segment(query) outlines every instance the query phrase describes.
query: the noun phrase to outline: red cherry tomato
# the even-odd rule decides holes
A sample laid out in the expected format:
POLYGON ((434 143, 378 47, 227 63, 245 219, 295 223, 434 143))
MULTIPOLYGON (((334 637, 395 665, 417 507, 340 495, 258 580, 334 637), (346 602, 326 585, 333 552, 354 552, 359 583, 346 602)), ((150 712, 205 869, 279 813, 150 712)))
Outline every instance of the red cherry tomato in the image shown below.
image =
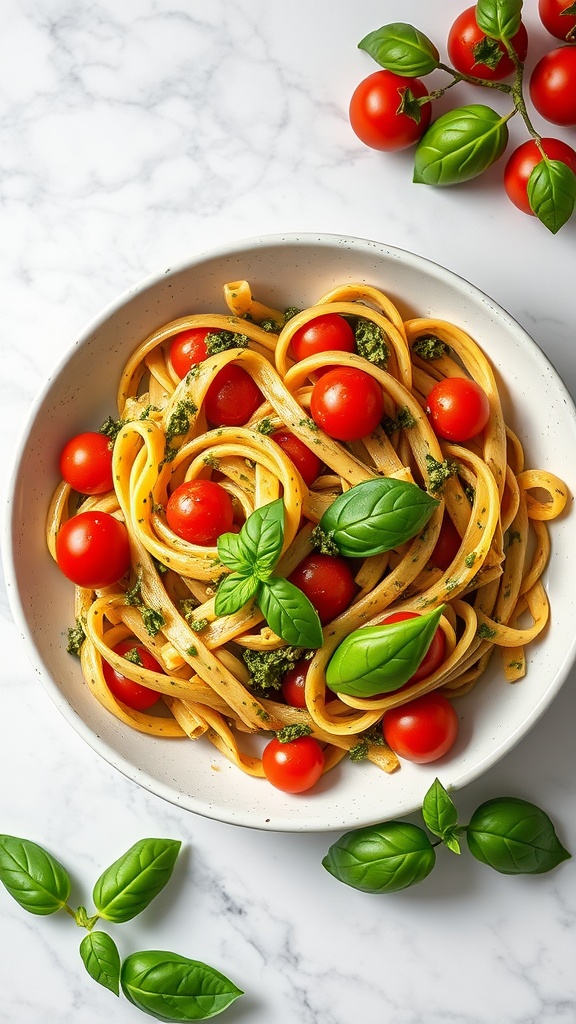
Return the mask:
POLYGON ((271 437, 291 460, 299 471, 306 485, 310 487, 319 474, 322 464, 320 460, 303 441, 291 432, 279 430, 272 433, 271 437))
POLYGON ((538 5, 539 16, 546 29, 554 36, 566 42, 576 42, 576 13, 569 14, 565 13, 572 5, 572 0, 539 0, 538 5))
MULTIPOLYGON (((461 13, 456 19, 449 32, 447 44, 448 52, 452 66, 460 73, 493 81, 503 80, 514 72, 515 66, 501 41, 497 45, 501 55, 495 67, 477 61, 477 47, 486 40, 486 36, 479 27, 476 20, 476 9, 473 5, 461 13)), ((525 26, 522 22, 518 31, 511 42, 520 60, 525 61, 528 47, 528 38, 525 26)))
POLYGON ((241 426, 249 420, 263 400, 262 395, 256 384, 246 371, 239 365, 232 363, 220 370, 208 389, 205 400, 205 409, 208 420, 215 426, 241 426))
POLYGON ((304 736, 282 744, 276 737, 265 747, 262 756, 262 764, 266 778, 276 788, 289 793, 299 793, 311 788, 321 776, 324 764, 323 750, 317 740, 310 736, 304 736))
POLYGON ((316 609, 323 625, 330 622, 344 611, 350 604, 357 591, 357 587, 352 573, 346 561, 341 557, 312 552, 302 560, 288 579, 305 594, 316 609))
MULTIPOLYGON (((542 156, 534 140, 529 140, 514 150, 507 162, 504 172, 504 186, 509 199, 523 212, 530 215, 534 215, 529 203, 527 191, 527 184, 531 173, 535 166, 541 162, 542 156)), ((563 141, 552 138, 542 138, 541 142, 546 155, 552 160, 559 160, 567 164, 576 175, 576 151, 563 141)))
POLYGON ((355 133, 363 143, 372 148, 384 151, 402 150, 416 143, 424 133, 429 125, 431 117, 431 105, 429 101, 419 105, 419 120, 400 110, 404 95, 408 89, 417 100, 428 95, 427 89, 419 79, 400 76, 383 69, 372 74, 359 84, 352 95, 349 111, 350 124, 355 133))
POLYGON ((309 356, 327 351, 334 351, 355 352, 355 336, 352 328, 345 318, 337 314, 325 314, 315 318, 297 330, 292 337, 291 342, 292 351, 295 359, 299 361, 309 356))
POLYGON ((488 399, 482 388, 474 381, 468 378, 450 377, 438 382, 430 391, 427 401, 427 409, 432 426, 437 436, 453 441, 462 442, 470 439, 483 430, 489 420, 490 408, 488 399))
MULTIPOLYGON (((130 679, 116 670, 107 662, 103 660, 103 673, 108 688, 115 697, 129 707, 135 710, 143 711, 153 706, 159 699, 160 693, 130 679)), ((124 656, 130 651, 136 650, 140 658, 141 666, 150 671, 164 674, 162 667, 144 646, 140 645, 135 638, 127 638, 113 648, 114 653, 124 656)))
POLYGON ((305 688, 306 678, 310 662, 305 659, 301 659, 292 666, 286 673, 283 679, 281 687, 282 694, 286 703, 294 707, 302 708, 306 708, 305 693, 305 688))
POLYGON ((352 441, 359 440, 373 432, 379 424, 384 414, 384 407, 381 387, 371 375, 354 367, 340 367, 327 372, 315 384, 312 391, 310 407, 312 418, 330 437, 342 441, 352 441))
MULTIPOLYGON (((416 671, 404 685, 405 688, 427 677, 437 670, 444 660, 446 652, 446 645, 445 634, 439 626, 435 632, 431 642, 425 655, 416 671)), ((403 611, 390 614, 383 619, 382 623, 393 623, 420 616, 416 612, 403 611)))
POLYGON ((206 328, 191 328, 178 333, 171 339, 169 353, 171 362, 175 372, 181 379, 185 377, 192 367, 207 358, 209 354, 206 343, 206 339, 210 333, 214 333, 214 329, 206 328))
POLYGON ((390 709, 383 714, 383 734, 386 741, 399 757, 417 763, 428 763, 444 756, 453 746, 457 738, 459 725, 457 715, 451 702, 440 693, 434 691, 423 695, 402 706, 390 709))
POLYGON ((80 494, 91 495, 105 493, 113 489, 112 462, 112 451, 108 437, 98 432, 83 432, 70 439, 65 445, 61 453, 59 465, 62 479, 80 494))
POLYGON ((557 125, 576 126, 576 47, 564 46, 547 53, 538 61, 531 74, 529 86, 530 97, 537 111, 547 120, 557 125))
POLYGON ((118 581, 129 569, 131 560, 128 533, 123 523, 107 512, 80 512, 61 526, 56 539, 56 557, 58 566, 65 576, 78 586, 96 590, 109 586, 118 581))
POLYGON ((230 531, 233 524, 234 509, 230 495, 221 485, 210 480, 199 479, 186 482, 178 486, 171 494, 166 507, 166 519, 171 530, 179 537, 194 544, 213 546, 220 535, 230 531))
POLYGON ((429 560, 429 565, 438 568, 442 570, 446 570, 456 556, 461 545, 461 537, 449 516, 446 512, 443 518, 441 527, 437 541, 429 560))

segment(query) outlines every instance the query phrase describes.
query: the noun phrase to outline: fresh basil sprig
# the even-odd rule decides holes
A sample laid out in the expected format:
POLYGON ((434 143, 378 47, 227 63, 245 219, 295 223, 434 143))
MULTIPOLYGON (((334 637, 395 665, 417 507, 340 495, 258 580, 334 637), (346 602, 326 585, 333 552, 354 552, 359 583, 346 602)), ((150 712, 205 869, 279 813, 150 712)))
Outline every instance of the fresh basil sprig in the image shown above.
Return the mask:
POLYGON ((416 148, 413 182, 431 185, 451 185, 469 180, 481 174, 499 158, 505 150, 509 136, 507 122, 510 115, 503 115, 484 104, 471 104, 448 111, 437 119, 427 130, 416 148))
POLYGON ((359 697, 365 697, 396 690, 409 680, 422 661, 431 643, 443 610, 443 605, 426 614, 392 623, 360 628, 351 633, 336 649, 326 669, 326 684, 332 691, 359 697))
POLYGON ((550 818, 536 806, 526 801, 511 797, 487 801, 476 810, 467 826, 459 824, 455 805, 440 780, 436 779, 424 797, 422 808, 424 822, 430 832, 439 838, 433 844, 422 828, 407 822, 391 821, 348 832, 332 845, 321 864, 338 880, 356 889, 376 894, 395 892, 418 883, 428 876, 436 863, 435 847, 441 843, 457 855, 461 853, 459 836, 465 833, 470 852, 480 861, 502 873, 511 874, 537 874, 550 871, 571 856, 559 841, 550 818))
POLYGON ((98 913, 90 916, 83 905, 74 910, 68 904, 71 885, 68 872, 50 853, 31 841, 3 834, 0 838, 0 880, 16 901, 30 913, 46 915, 63 909, 81 926, 89 931, 80 944, 80 954, 88 974, 98 983, 118 996, 121 988, 125 996, 140 1009, 161 1021, 185 1022, 202 1020, 217 1015, 243 993, 235 984, 209 965, 172 953, 145 951, 131 954, 123 962, 113 937, 93 927, 101 916, 114 923, 129 921, 147 907, 169 880, 181 845, 179 841, 167 839, 144 839, 136 843, 104 872, 96 882, 93 894, 98 913))
POLYGON ((138 1008, 162 1021, 181 1022, 203 1020, 222 1012, 243 992, 221 973, 200 962, 189 959, 174 953, 161 951, 143 951, 130 954, 122 964, 121 981, 123 994, 138 1008))
POLYGON ((221 562, 233 571, 219 585, 215 599, 215 611, 217 615, 231 615, 241 609, 249 600, 254 599, 272 630, 289 645, 305 648, 316 648, 321 645, 323 637, 318 613, 304 593, 285 578, 272 575, 282 550, 284 537, 284 505, 282 499, 277 500, 255 510, 248 518, 238 534, 225 533, 218 540, 218 552, 221 562))
POLYGON ((346 557, 366 557, 391 550, 415 536, 424 526, 438 505, 438 501, 414 483, 386 477, 378 477, 355 485, 337 497, 323 515, 312 536, 313 543, 327 550, 332 544, 336 552, 346 557))

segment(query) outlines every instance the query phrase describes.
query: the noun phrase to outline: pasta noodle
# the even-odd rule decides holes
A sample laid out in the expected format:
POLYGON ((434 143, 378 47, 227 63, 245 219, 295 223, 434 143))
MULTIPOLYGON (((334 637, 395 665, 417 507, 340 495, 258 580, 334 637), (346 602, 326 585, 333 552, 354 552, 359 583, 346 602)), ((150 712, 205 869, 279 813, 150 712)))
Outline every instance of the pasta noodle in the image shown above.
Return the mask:
POLYGON ((385 711, 435 689, 454 699, 476 686, 494 652, 501 651, 505 679, 515 683, 525 672, 524 648, 545 628, 550 608, 542 580, 550 549, 547 522, 562 513, 568 497, 564 483, 548 471, 525 468, 521 442, 505 423, 494 373, 479 345, 457 326, 431 317, 403 320, 394 303, 376 287, 355 283, 333 289, 314 306, 289 316, 253 298, 248 281, 225 284, 226 313, 189 315, 169 323, 142 341, 125 366, 117 391, 120 425, 113 448, 114 491, 74 503, 68 483, 58 485, 48 516, 47 543, 54 558, 58 530, 74 511, 102 510, 124 521, 131 539, 131 578, 97 592, 77 587, 75 614, 85 636, 80 651, 82 671, 93 696, 125 725, 157 737, 207 739, 238 768, 255 777, 263 776, 261 757, 246 748, 247 734, 275 731, 287 725, 305 725, 324 747, 326 772, 348 754, 364 756, 388 773, 400 765, 377 728, 385 711), (193 544, 175 535, 166 523, 165 508, 170 493, 184 481, 216 478, 231 497, 240 522, 258 508, 282 497, 285 511, 284 540, 276 575, 288 576, 311 550, 313 528, 338 495, 353 486, 381 475, 417 483, 439 500, 426 528, 392 551, 367 557, 354 564, 357 593, 350 606, 323 629, 323 646, 309 653, 304 710, 284 703, 273 686, 255 686, 248 655, 284 651, 286 645, 268 625, 260 609, 251 601, 231 615, 216 616, 215 594, 223 569, 216 547, 193 544), (325 687, 325 669, 336 648, 353 630, 378 623, 389 610, 427 611, 444 604, 440 625, 447 645, 443 662, 429 677, 392 692, 370 697, 338 696, 325 687), (310 392, 321 371, 335 366, 359 368, 370 374, 382 389, 386 421, 367 438, 345 444, 325 434, 310 417, 310 392), (467 375, 479 383, 489 399, 490 416, 483 434, 467 444, 448 443, 435 436, 425 411, 428 392, 442 378, 467 375), (374 362, 357 352, 323 352, 294 363, 290 341, 297 330, 324 313, 338 313, 355 326, 361 320, 382 340, 388 357, 374 362), (247 371, 262 393, 262 404, 245 425, 211 428, 205 414, 205 395, 218 373, 233 363, 247 371), (181 380, 170 361, 170 340, 185 330, 199 327, 227 333, 230 346, 206 358, 181 380), (103 675, 103 661, 134 681, 161 693, 163 700, 146 713, 130 709, 110 693, 103 675), (309 488, 270 432, 280 427, 292 432, 321 460, 323 470, 309 488), (445 515, 452 521, 461 545, 446 571, 429 564, 445 515), (159 673, 132 662, 113 650, 127 636, 146 646, 164 670, 159 673), (141 609, 153 609, 156 626, 151 631, 141 609))

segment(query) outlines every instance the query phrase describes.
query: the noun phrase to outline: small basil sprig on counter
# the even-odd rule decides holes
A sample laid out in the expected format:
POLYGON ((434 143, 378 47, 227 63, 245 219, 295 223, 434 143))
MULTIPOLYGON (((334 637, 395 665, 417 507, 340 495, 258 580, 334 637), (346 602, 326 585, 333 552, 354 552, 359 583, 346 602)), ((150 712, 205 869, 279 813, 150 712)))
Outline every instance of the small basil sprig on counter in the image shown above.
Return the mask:
POLYGON ((161 1021, 184 1022, 202 1020, 220 1013, 243 992, 236 985, 214 968, 174 953, 143 951, 131 954, 123 961, 112 937, 93 927, 101 917, 116 924, 129 921, 146 908, 164 887, 171 876, 182 843, 169 839, 142 839, 101 874, 94 887, 93 896, 97 912, 89 917, 86 907, 80 906, 75 910, 68 904, 71 886, 69 873, 50 853, 32 841, 7 835, 0 835, 0 879, 10 894, 24 909, 34 914, 47 915, 63 910, 89 932, 80 943, 80 954, 88 974, 101 985, 118 996, 121 988, 125 996, 140 1009, 161 1021))
POLYGON ((312 535, 312 543, 326 553, 339 554, 345 557, 366 557, 392 550, 413 537, 422 529, 438 505, 438 501, 414 483, 387 477, 378 477, 358 484, 338 496, 325 512, 312 535))
POLYGON ((393 623, 361 627, 350 634, 336 649, 326 669, 326 684, 333 692, 346 694, 357 697, 365 697, 396 690, 409 680, 422 661, 431 643, 443 610, 443 605, 426 614, 393 623))
POLYGON ((477 859, 504 874, 536 874, 550 871, 571 856, 559 841, 550 818, 534 804, 515 798, 498 798, 483 803, 472 816, 468 825, 459 824, 455 804, 439 780, 435 780, 425 796, 422 807, 422 816, 429 831, 439 839, 433 844, 423 829, 408 822, 390 821, 348 832, 332 845, 322 862, 327 871, 343 883, 362 891, 377 894, 396 892, 420 882, 429 875, 436 862, 435 847, 442 844, 456 854, 461 853, 459 837, 465 833, 470 852, 477 859))
POLYGON ((218 554, 221 562, 233 571, 219 584, 215 599, 215 611, 217 615, 231 615, 238 611, 253 597, 271 629, 289 645, 305 648, 316 648, 321 645, 323 637, 318 613, 303 592, 283 577, 272 575, 282 550, 284 537, 284 505, 281 498, 255 510, 247 519, 238 534, 225 533, 218 540, 218 554))

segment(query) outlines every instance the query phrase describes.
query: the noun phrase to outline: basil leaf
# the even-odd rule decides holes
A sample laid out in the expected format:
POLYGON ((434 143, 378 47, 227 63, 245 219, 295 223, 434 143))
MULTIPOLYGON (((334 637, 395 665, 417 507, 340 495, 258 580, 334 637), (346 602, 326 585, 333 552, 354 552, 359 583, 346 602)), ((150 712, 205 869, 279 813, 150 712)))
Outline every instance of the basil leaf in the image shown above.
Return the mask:
POLYGON ((242 994, 242 990, 218 971, 203 963, 188 959, 175 953, 160 951, 141 951, 129 955, 122 964, 121 983, 123 993, 135 1006, 161 1021, 180 1022, 203 1020, 220 1013, 242 994))
POLYGON ((384 625, 362 627, 350 634, 337 648, 328 664, 326 671, 326 683, 332 691, 359 697, 371 696, 395 690, 408 681, 420 664, 432 640, 444 607, 439 607, 424 615, 384 625))
POLYGON ((532 170, 527 183, 527 191, 530 207, 536 215, 552 233, 556 233, 571 217, 576 203, 576 175, 568 165, 558 160, 542 159, 532 170))
POLYGON ((165 839, 143 839, 134 844, 125 854, 104 871, 95 884, 93 892, 93 900, 100 916, 115 923, 122 923, 130 920, 143 911, 167 883, 172 873, 175 861, 181 845, 180 841, 165 839))
POLYGON ((346 492, 338 496, 322 517, 319 524, 321 531, 333 541, 341 554, 346 557, 365 557, 391 550, 417 534, 422 529, 439 502, 414 483, 388 478, 375 478, 352 487, 346 492))
POLYGON ((439 836, 453 852, 460 852, 460 848, 454 831, 457 825, 457 809, 450 796, 437 778, 436 778, 424 797, 422 811, 424 822, 429 830, 435 835, 439 836))
POLYGON ((317 611, 303 592, 283 577, 272 577, 264 581, 258 597, 258 604, 270 628, 290 646, 306 648, 317 648, 322 645, 323 637, 320 620, 317 611))
POLYGON ((546 873, 571 856, 557 838, 553 824, 547 814, 531 803, 517 798, 496 798, 482 804, 473 814, 466 831, 468 847, 475 858, 503 874, 546 873))
POLYGON ((49 853, 41 847, 31 841, 8 835, 0 835, 0 879, 9 893, 24 909, 33 914, 47 916, 65 907, 70 891, 70 878, 64 867, 49 853))
POLYGON ((410 24, 400 23, 392 23, 370 33, 361 40, 357 47, 366 51, 381 66, 401 76, 412 77, 427 75, 438 67, 439 57, 438 51, 430 39, 410 24))
POLYGON ((470 180, 483 172, 501 156, 508 142, 508 130, 505 118, 490 107, 480 104, 472 104, 451 110, 437 119, 427 130, 420 141, 415 152, 414 182, 432 185, 449 185, 470 180))
POLYGON ((108 934, 101 931, 94 931, 85 936, 80 945, 80 953, 88 974, 97 982, 119 996, 121 960, 116 944, 108 934))
POLYGON ((221 535, 217 540, 218 555, 221 562, 226 566, 236 572, 243 573, 247 573, 252 570, 253 562, 251 549, 248 548, 239 534, 235 534, 230 532, 221 535))
POLYGON ((252 571, 260 579, 264 579, 271 573, 278 560, 282 549, 284 533, 284 505, 281 498, 255 510, 248 518, 240 531, 239 537, 244 547, 249 553, 252 571))
POLYGON ((214 607, 217 615, 229 615, 233 614, 245 605, 257 593, 261 583, 255 575, 244 576, 238 573, 233 573, 223 579, 219 585, 216 594, 214 607))
POLYGON ((476 4, 475 15, 478 26, 487 36, 500 40, 510 40, 518 31, 520 27, 523 0, 479 0, 476 4))
POLYGON ((419 827, 406 822, 393 821, 348 832, 331 846, 322 863, 326 870, 341 882, 361 891, 372 893, 387 893, 399 891, 422 881, 431 871, 435 863, 435 851, 425 832, 419 827))

